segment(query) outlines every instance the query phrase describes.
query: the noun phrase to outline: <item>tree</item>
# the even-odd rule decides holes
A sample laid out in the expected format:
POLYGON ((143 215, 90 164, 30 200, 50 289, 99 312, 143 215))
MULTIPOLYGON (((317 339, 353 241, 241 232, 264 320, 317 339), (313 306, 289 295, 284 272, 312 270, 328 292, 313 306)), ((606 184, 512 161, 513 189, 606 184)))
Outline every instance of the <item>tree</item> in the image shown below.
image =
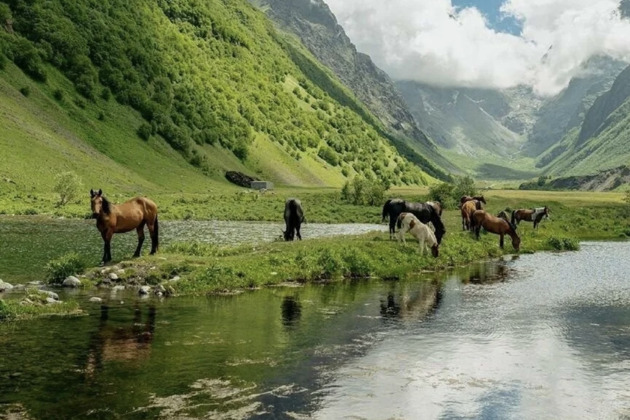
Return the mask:
POLYGON ((58 205, 63 206, 75 198, 82 187, 82 183, 80 177, 76 173, 69 171, 60 174, 56 176, 53 191, 59 194, 59 200, 58 205))

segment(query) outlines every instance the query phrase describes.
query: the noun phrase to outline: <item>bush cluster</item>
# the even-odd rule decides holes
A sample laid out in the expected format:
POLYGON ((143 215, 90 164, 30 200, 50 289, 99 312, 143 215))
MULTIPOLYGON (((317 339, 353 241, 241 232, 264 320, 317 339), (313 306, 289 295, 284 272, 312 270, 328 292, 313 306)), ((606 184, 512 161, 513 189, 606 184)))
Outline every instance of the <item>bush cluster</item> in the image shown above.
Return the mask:
POLYGON ((341 195, 342 200, 355 205, 371 205, 369 206, 381 205, 384 199, 384 194, 388 188, 381 182, 357 176, 350 181, 347 181, 342 188, 341 195))

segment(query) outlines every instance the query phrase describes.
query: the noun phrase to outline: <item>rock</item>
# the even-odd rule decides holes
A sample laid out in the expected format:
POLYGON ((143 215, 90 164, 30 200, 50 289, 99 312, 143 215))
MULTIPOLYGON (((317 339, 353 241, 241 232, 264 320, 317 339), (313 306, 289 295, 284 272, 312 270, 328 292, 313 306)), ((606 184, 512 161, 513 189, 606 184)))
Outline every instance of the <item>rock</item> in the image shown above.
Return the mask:
POLYGON ((59 297, 57 293, 51 291, 43 290, 40 292, 47 294, 49 299, 50 298, 55 300, 59 300, 59 297))
POLYGON ((121 269, 117 270, 117 273, 122 275, 123 273, 124 275, 125 271, 124 269, 121 269))
POLYGON ((166 290, 164 286, 162 285, 157 285, 156 287, 155 285, 154 292, 155 294, 161 296, 166 290))
POLYGON ((20 303, 20 305, 24 306, 28 305, 32 305, 33 303, 33 301, 28 298, 24 298, 20 303))
POLYGON ((149 294, 151 289, 150 286, 141 286, 139 289, 139 294, 142 295, 147 295, 149 294))
POLYGON ((46 302, 49 304, 56 304, 61 303, 60 301, 51 297, 47 297, 49 298, 46 298, 46 302))
POLYGON ((113 293, 120 291, 125 290, 125 286, 121 285, 117 285, 112 288, 112 292, 115 292, 113 293))
POLYGON ((4 281, 0 279, 0 292, 9 291, 13 289, 15 287, 9 283, 5 282, 4 281))
POLYGON ((119 278, 117 274, 115 273, 109 273, 109 276, 108 274, 109 279, 113 281, 117 281, 119 278))
POLYGON ((180 280, 180 276, 176 276, 172 278, 168 281, 172 282, 176 282, 180 280))
POLYGON ((41 281, 33 281, 26 283, 30 286, 39 286, 43 285, 43 282, 41 281))
POLYGON ((91 297, 89 300, 89 302, 96 303, 100 303, 102 302, 102 298, 98 297, 91 297))
POLYGON ((65 287, 77 287, 81 286, 81 282, 77 277, 73 276, 69 276, 63 281, 62 286, 65 287))
POLYGON ((162 297, 163 295, 163 293, 161 292, 155 292, 155 295, 159 297, 162 297))
POLYGON ((249 188, 252 181, 258 180, 258 179, 236 171, 227 171, 225 174, 225 178, 232 183, 244 187, 249 188))

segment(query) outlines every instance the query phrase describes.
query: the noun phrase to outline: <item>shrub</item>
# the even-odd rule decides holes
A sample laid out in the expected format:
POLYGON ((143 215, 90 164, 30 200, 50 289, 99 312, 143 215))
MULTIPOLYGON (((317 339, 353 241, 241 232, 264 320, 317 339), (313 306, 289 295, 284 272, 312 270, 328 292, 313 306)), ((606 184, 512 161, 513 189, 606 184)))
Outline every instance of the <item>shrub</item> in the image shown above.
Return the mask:
POLYGON ((82 181, 76 173, 70 171, 56 175, 55 184, 53 191, 59 194, 59 200, 58 205, 63 206, 76 197, 79 191, 82 187, 82 181))
POLYGON ((86 265, 77 253, 69 253, 49 262, 46 267, 46 279, 49 284, 61 284, 65 278, 71 275, 76 275, 81 274, 84 270, 86 265))
POLYGON ((357 176, 350 181, 347 181, 344 185, 341 192, 341 196, 344 201, 357 205, 380 205, 383 201, 385 192, 387 188, 383 183, 373 180, 369 180, 365 178, 357 176))
POLYGON ((138 136, 142 139, 146 141, 150 138, 152 132, 152 128, 151 127, 148 123, 144 122, 140 125, 140 126, 137 131, 138 136))
POLYGON ((104 87, 106 88, 103 88, 100 95, 103 100, 108 101, 111 97, 111 91, 108 87, 104 87))
POLYGON ((30 94, 30 88, 27 86, 26 86, 19 89, 20 92, 23 96, 28 97, 30 94))
POLYGON ((328 163, 333 166, 337 166, 339 164, 339 160, 337 154, 329 147, 324 145, 320 148, 318 152, 318 156, 328 163))
POLYGON ((548 240, 548 244, 554 249, 559 250, 563 250, 572 251, 579 250, 579 242, 573 238, 551 237, 548 240))
POLYGON ((439 201, 445 209, 451 209, 456 207, 458 200, 453 199, 454 195, 453 193, 455 188, 454 184, 446 183, 440 183, 431 186, 429 190, 429 199, 433 201, 439 201))
POLYGON ((43 62, 36 48, 27 40, 21 40, 15 44, 13 51, 13 60, 17 66, 21 68, 24 72, 35 80, 42 82, 45 82, 47 78, 43 62))
POLYGON ((53 95, 54 99, 61 102, 62 101, 64 96, 64 92, 60 89, 56 89, 53 93, 53 95))

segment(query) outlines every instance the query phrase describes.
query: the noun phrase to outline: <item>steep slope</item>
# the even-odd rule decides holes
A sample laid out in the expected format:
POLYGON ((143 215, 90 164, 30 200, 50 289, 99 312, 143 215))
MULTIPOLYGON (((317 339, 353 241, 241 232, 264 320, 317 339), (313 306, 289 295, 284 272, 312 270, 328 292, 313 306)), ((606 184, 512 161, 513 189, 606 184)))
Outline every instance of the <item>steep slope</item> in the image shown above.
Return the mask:
MULTIPOLYGON (((152 145, 167 161, 176 156, 176 166, 190 176, 220 180, 224 169, 248 170, 281 183, 301 185, 341 185, 346 178, 358 173, 393 183, 420 183, 430 179, 399 155, 379 130, 374 118, 344 86, 301 46, 276 31, 263 14, 242 0, 196 2, 138 0, 132 8, 122 0, 98 3, 60 0, 11 1, 0 1, 0 61, 4 111, 0 116, 0 146, 9 151, 28 148, 27 138, 34 137, 38 146, 49 141, 79 147, 94 157, 76 165, 69 151, 50 161, 60 166, 73 167, 89 180, 93 162, 113 159, 125 169, 140 172, 144 182, 155 176, 167 178, 156 185, 176 186, 155 167, 145 166, 141 151, 152 145), (343 103, 318 87, 322 82, 310 79, 310 73, 322 74, 331 90, 342 93, 343 103), (34 127, 28 135, 20 134, 20 124, 10 124, 20 119, 25 109, 33 116, 24 127, 34 127), (23 80, 11 61, 32 78, 23 80), (60 122, 50 127, 38 114, 60 122), (29 88, 24 93, 21 98, 15 95, 19 88, 29 88), (130 150, 126 159, 124 149, 130 150)), ((18 168, 42 165, 37 154, 16 153, 17 159, 5 175, 11 179, 18 168)), ((44 178, 36 185, 49 185, 44 178)))
MULTIPOLYGON (((625 67, 624 63, 604 57, 599 57, 591 60, 587 64, 581 76, 573 78, 567 88, 555 96, 546 100, 536 115, 536 123, 533 127, 525 148, 526 153, 531 156, 538 156, 549 148, 555 146, 571 130, 581 125, 585 118, 586 113, 593 104, 598 96, 610 89, 615 78, 625 67)), ((538 167, 543 166, 547 163, 544 159, 539 162, 538 167)))
MULTIPOLYGON (((386 132, 399 140, 403 140, 417 152, 448 170, 455 168, 439 154, 435 146, 418 127, 406 105, 389 76, 375 65, 369 56, 358 52, 326 4, 321 0, 297 0, 293 1, 275 0, 250 0, 267 13, 267 15, 283 29, 299 37, 301 41, 316 57, 336 74, 383 124, 386 132)), ((427 162, 424 169, 432 172, 437 168, 430 168, 427 162)), ((319 86, 326 90, 325 86, 319 86)))
POLYGON ((588 139, 598 135, 608 127, 614 120, 610 118, 611 114, 630 98, 630 67, 627 67, 615 80, 611 88, 605 93, 597 98, 586 114, 578 138, 578 146, 582 144, 588 139))

